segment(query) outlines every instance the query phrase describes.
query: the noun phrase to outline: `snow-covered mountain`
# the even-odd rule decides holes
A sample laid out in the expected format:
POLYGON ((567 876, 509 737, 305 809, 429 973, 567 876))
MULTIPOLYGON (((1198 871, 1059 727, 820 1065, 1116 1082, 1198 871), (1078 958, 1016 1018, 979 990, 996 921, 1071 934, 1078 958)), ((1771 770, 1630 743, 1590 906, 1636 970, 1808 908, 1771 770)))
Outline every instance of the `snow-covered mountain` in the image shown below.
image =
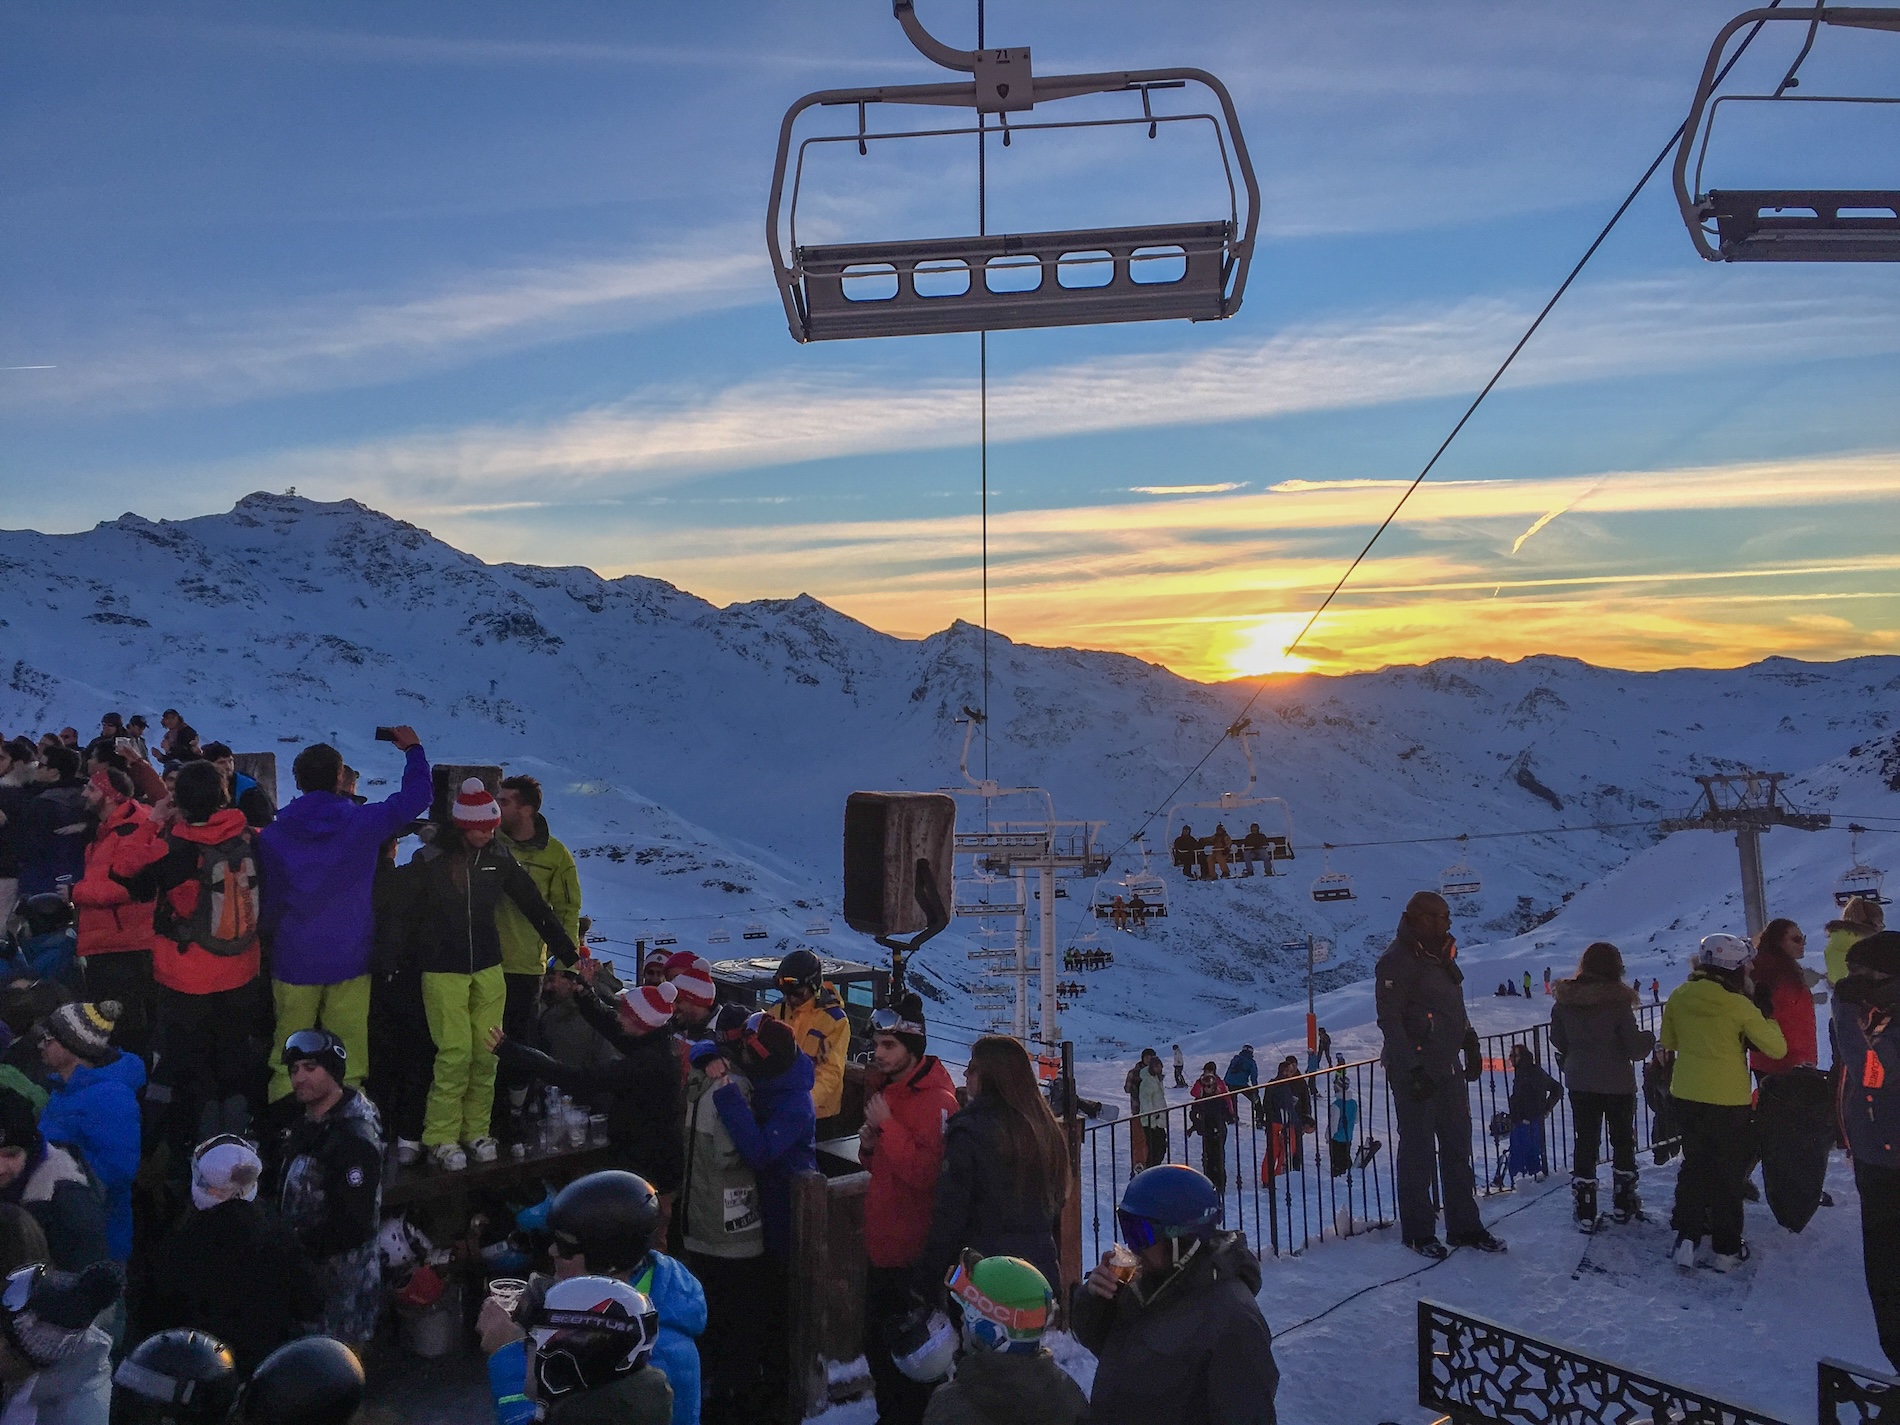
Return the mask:
MULTIPOLYGON (((842 801, 854 788, 930 788, 957 782, 958 708, 980 700, 980 631, 962 622, 919 642, 883 635, 807 597, 715 607, 660 580, 485 562, 363 506, 256 493, 224 515, 157 523, 131 513, 80 535, 0 534, 0 729, 92 726, 100 711, 180 708, 201 733, 247 750, 283 750, 317 737, 334 740, 374 787, 398 767, 373 726, 410 721, 439 760, 502 763, 543 777, 552 824, 578 853, 590 909, 616 942, 662 926, 716 957, 795 944, 830 906, 829 953, 876 953, 836 919, 842 801), (769 938, 744 944, 740 928, 756 921, 769 938), (723 918, 730 943, 706 943, 723 918)), ((1260 789, 1291 805, 1299 854, 1283 877, 1173 886, 1172 915, 1144 936, 1101 934, 1117 965, 1093 976, 1065 1022, 1084 1048, 1113 1049, 1133 1036, 1193 1028, 1303 996, 1304 959, 1279 947, 1312 932, 1337 942, 1323 985, 1361 978, 1406 897, 1461 854, 1453 843, 1365 846, 1333 852, 1332 865, 1356 878, 1358 900, 1322 907, 1308 897, 1323 842, 1338 844, 1613 824, 1607 829, 1470 842, 1484 890, 1459 905, 1461 941, 1542 954, 1577 917, 1549 918, 1586 884, 1606 915, 1620 908, 1613 871, 1680 863, 1681 891, 1699 912, 1733 890, 1733 853, 1715 836, 1658 846, 1645 823, 1692 800, 1692 773, 1749 765, 1810 775, 1792 790, 1819 810, 1885 795, 1900 658, 1637 674, 1543 656, 1513 664, 1464 659, 1348 676, 1275 678, 1253 708, 1260 789)), ((1104 820, 1110 846, 1131 834, 1234 720, 1254 685, 1201 685, 1123 655, 1021 646, 991 635, 991 770, 1002 783, 1048 787, 1060 816, 1104 820)), ((966 998, 983 976, 963 936, 944 935, 920 958, 946 1028, 984 1024, 966 998)), ((1782 833, 1768 840, 1771 868, 1798 853, 1820 900, 1847 853, 1844 835, 1782 833)), ((1203 802, 1245 783, 1242 757, 1229 743, 1178 797, 1203 802)), ((1060 917, 1065 938, 1086 930, 1087 885, 1077 884, 1060 917)), ((1665 935, 1651 897, 1630 929, 1665 935)), ((1159 817, 1150 829, 1160 865, 1167 837, 1159 817)), ((1183 813, 1205 833, 1215 815, 1183 813)))

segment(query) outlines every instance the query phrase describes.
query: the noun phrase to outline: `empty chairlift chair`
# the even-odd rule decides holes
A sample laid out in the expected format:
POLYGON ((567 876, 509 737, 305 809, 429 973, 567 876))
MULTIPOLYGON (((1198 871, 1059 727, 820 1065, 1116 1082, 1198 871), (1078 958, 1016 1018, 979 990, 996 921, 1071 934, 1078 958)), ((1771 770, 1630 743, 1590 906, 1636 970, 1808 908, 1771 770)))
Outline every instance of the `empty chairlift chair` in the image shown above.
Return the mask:
POLYGON ((1325 870, 1312 884, 1310 893, 1313 900, 1319 903, 1343 902, 1356 900, 1352 879, 1349 874, 1334 871, 1330 865, 1330 844, 1322 847, 1325 860, 1325 870))
MULTIPOLYGON (((1900 9, 1847 6, 1754 9, 1737 16, 1722 29, 1711 48, 1677 149, 1673 181, 1680 211, 1697 250, 1707 260, 1733 262, 1863 262, 1900 260, 1900 181, 1878 188, 1799 187, 1704 188, 1704 168, 1717 117, 1724 106, 1796 106, 1897 104, 1900 96, 1799 93, 1796 72, 1809 54, 1822 27, 1894 33, 1900 46, 1900 9), (1761 23, 1792 21, 1808 26, 1805 44, 1773 92, 1715 96, 1714 89, 1728 47, 1739 31, 1761 23)), ((1892 165, 1892 148, 1869 145, 1892 165)))
POLYGON ((1441 895, 1449 899, 1479 894, 1482 888, 1481 878, 1462 853, 1466 838, 1460 836, 1461 853, 1458 860, 1441 871, 1439 890, 1441 895))
POLYGON ((1206 321, 1230 317, 1240 308, 1261 211, 1258 188, 1231 96, 1215 75, 1190 68, 1034 76, 1028 48, 961 51, 937 41, 923 29, 909 0, 893 0, 896 17, 918 49, 935 63, 970 77, 952 82, 819 91, 797 100, 782 122, 767 217, 768 248, 793 338, 803 341, 1179 319, 1206 321), (1012 132, 1102 128, 1156 129, 1177 124, 1208 125, 1216 140, 1226 180, 1226 211, 1177 223, 844 243, 808 243, 799 241, 799 196, 808 154, 817 145, 854 144, 863 155, 874 142, 998 132, 1007 147, 1012 132), (1011 116, 1079 97, 1118 93, 1139 101, 1141 113, 1115 118, 1009 120, 1011 116), (973 110, 980 124, 870 130, 867 116, 873 104, 973 110), (792 141, 799 117, 814 108, 856 109, 856 128, 792 141), (1192 85, 1211 92, 1217 112, 1157 113, 1153 94, 1192 85), (990 115, 1001 124, 980 127, 990 115))
POLYGON ((764 940, 770 938, 770 932, 765 924, 756 921, 747 923, 742 932, 742 938, 747 941, 764 940))
POLYGON ((1845 907, 1853 899, 1864 899, 1879 904, 1887 903, 1882 893, 1884 885, 1884 871, 1862 860, 1858 850, 1858 837, 1864 828, 1850 824, 1851 866, 1836 882, 1833 893, 1837 906, 1845 907))

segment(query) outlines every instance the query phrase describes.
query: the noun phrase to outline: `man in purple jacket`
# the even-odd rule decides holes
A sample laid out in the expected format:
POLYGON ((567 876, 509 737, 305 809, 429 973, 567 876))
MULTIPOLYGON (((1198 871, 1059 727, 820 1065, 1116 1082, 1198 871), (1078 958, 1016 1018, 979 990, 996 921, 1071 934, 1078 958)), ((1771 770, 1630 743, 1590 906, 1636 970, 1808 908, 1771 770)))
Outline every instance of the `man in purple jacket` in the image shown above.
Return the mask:
MULTIPOLYGON (((261 928, 269 952, 278 1044, 299 1030, 322 1026, 341 1039, 346 1049, 348 1086, 360 1089, 368 1071, 369 966, 374 930, 372 887, 381 845, 427 811, 432 800, 431 768, 413 728, 395 727, 393 744, 407 756, 401 787, 382 802, 360 804, 340 791, 345 768, 339 751, 323 743, 303 748, 292 765, 299 794, 258 837, 262 899, 261 928)), ((291 1092, 288 1071, 280 1065, 274 1072, 269 1097, 274 1103, 291 1092)))

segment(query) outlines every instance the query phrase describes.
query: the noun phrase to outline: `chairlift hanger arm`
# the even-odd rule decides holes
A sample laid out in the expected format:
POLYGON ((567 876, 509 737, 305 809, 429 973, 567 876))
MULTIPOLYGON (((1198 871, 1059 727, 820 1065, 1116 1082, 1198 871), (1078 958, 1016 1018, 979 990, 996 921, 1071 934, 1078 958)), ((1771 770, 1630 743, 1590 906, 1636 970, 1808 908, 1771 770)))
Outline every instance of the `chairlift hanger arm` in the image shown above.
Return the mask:
POLYGON ((1729 43, 1742 29, 1772 21, 1795 22, 1814 26, 1822 23, 1847 28, 1900 33, 1900 8, 1818 5, 1795 8, 1766 7, 1747 10, 1731 19, 1718 33, 1708 53, 1691 108, 1680 135, 1673 172, 1674 185, 1680 213, 1700 255, 1709 261, 1723 261, 1726 257, 1704 229, 1704 195, 1690 191, 1689 171, 1723 65, 1729 43))

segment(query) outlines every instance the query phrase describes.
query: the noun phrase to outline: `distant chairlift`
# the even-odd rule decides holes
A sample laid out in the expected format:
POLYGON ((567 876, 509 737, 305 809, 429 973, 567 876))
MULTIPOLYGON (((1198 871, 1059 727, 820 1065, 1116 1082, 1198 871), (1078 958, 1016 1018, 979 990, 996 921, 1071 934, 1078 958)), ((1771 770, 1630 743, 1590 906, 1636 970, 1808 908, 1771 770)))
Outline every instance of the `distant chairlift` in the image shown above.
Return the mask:
POLYGON ((911 0, 894 0, 894 14, 917 49, 935 63, 970 77, 952 82, 818 91, 796 101, 783 118, 768 206, 768 248, 792 336, 800 341, 1176 319, 1215 320, 1233 316, 1241 304, 1261 211, 1259 191, 1233 101, 1220 79, 1201 69, 1181 68, 1034 76, 1028 47, 961 51, 936 40, 919 23, 911 0), (1156 225, 836 244, 803 244, 798 239, 798 204, 807 153, 815 144, 855 144, 861 156, 873 142, 999 132, 1006 148, 1012 132, 1143 127, 1152 139, 1161 125, 1205 123, 1215 136, 1226 177, 1227 210, 1215 218, 1156 225), (980 122, 993 114, 1001 127, 927 125, 876 132, 868 130, 867 108, 876 103, 974 110, 980 122), (1069 99, 1112 92, 1140 97, 1140 115, 1011 123, 1010 115, 1069 99), (856 129, 804 138, 793 155, 793 131, 800 116, 813 107, 856 108, 856 129), (1220 113, 1156 113, 1152 95, 1194 84, 1211 92, 1220 113), (1236 170, 1247 198, 1244 221, 1235 184, 1236 170))
POLYGON ((706 937, 709 944, 728 944, 732 937, 722 917, 706 937))
POLYGON ((814 917, 805 928, 804 934, 808 937, 829 935, 832 929, 830 921, 822 914, 814 917))
POLYGON ((1885 879, 1883 870, 1862 861, 1858 848, 1858 837, 1866 828, 1850 824, 1851 865, 1836 883, 1833 893, 1837 906, 1843 907, 1854 899, 1865 899, 1877 904, 1885 904, 1886 900, 1882 893, 1885 879))
POLYGON ((1152 872, 1152 853, 1143 836, 1141 843, 1142 867, 1138 872, 1130 868, 1118 882, 1098 881, 1091 907, 1096 920, 1112 920, 1114 916, 1114 902, 1117 897, 1121 898, 1124 914, 1132 924, 1136 915, 1135 900, 1141 900, 1140 915, 1143 920, 1165 918, 1168 913, 1168 892, 1165 880, 1152 872))
POLYGON ((1241 793, 1224 792, 1214 801, 1176 803, 1169 811, 1166 825, 1170 831, 1178 825, 1182 829, 1171 843, 1171 862, 1184 872, 1207 878, 1218 869, 1224 879, 1232 865, 1242 866, 1242 876, 1252 876, 1255 863, 1262 867, 1262 874, 1273 875, 1273 862, 1294 859, 1293 828, 1290 807, 1282 798, 1252 796, 1257 774, 1249 740, 1257 735, 1249 718, 1242 718, 1226 730, 1224 736, 1238 742, 1246 761, 1249 778, 1241 793), (1214 813, 1214 824, 1207 836, 1196 836, 1186 817, 1203 812, 1214 813), (1261 819, 1275 826, 1273 833, 1261 830, 1261 819), (1246 831, 1237 830, 1243 816, 1249 820, 1246 831), (1236 825, 1227 826, 1229 817, 1236 825))
POLYGON ((742 938, 747 941, 764 940, 770 938, 770 932, 765 924, 754 921, 746 924, 742 932, 742 938))
POLYGON ((1900 9, 1850 6, 1751 9, 1723 26, 1710 50, 1675 157, 1674 185, 1681 214, 1698 252, 1710 261, 1793 262, 1863 262, 1900 260, 1900 186, 1880 189, 1704 189, 1703 170, 1717 115, 1723 105, 1882 105, 1900 102, 1900 95, 1819 95, 1789 92, 1799 88, 1796 73, 1807 56, 1822 25, 1861 31, 1900 32, 1900 9), (1769 21, 1796 21, 1808 26, 1807 42, 1773 92, 1714 96, 1716 79, 1731 40, 1740 30, 1769 21))
POLYGON ((666 949, 678 946, 678 937, 675 933, 663 929, 656 932, 650 939, 650 944, 657 949, 666 949))
POLYGON ((1461 853, 1458 860, 1441 871, 1439 891, 1442 896, 1452 898, 1478 894, 1482 888, 1481 878, 1462 853, 1467 838, 1460 836, 1461 853))
POLYGON ((1356 900, 1352 879, 1349 874, 1334 871, 1330 865, 1330 843, 1322 846, 1326 870, 1311 885, 1311 898, 1316 902, 1323 903, 1352 901, 1356 900))

